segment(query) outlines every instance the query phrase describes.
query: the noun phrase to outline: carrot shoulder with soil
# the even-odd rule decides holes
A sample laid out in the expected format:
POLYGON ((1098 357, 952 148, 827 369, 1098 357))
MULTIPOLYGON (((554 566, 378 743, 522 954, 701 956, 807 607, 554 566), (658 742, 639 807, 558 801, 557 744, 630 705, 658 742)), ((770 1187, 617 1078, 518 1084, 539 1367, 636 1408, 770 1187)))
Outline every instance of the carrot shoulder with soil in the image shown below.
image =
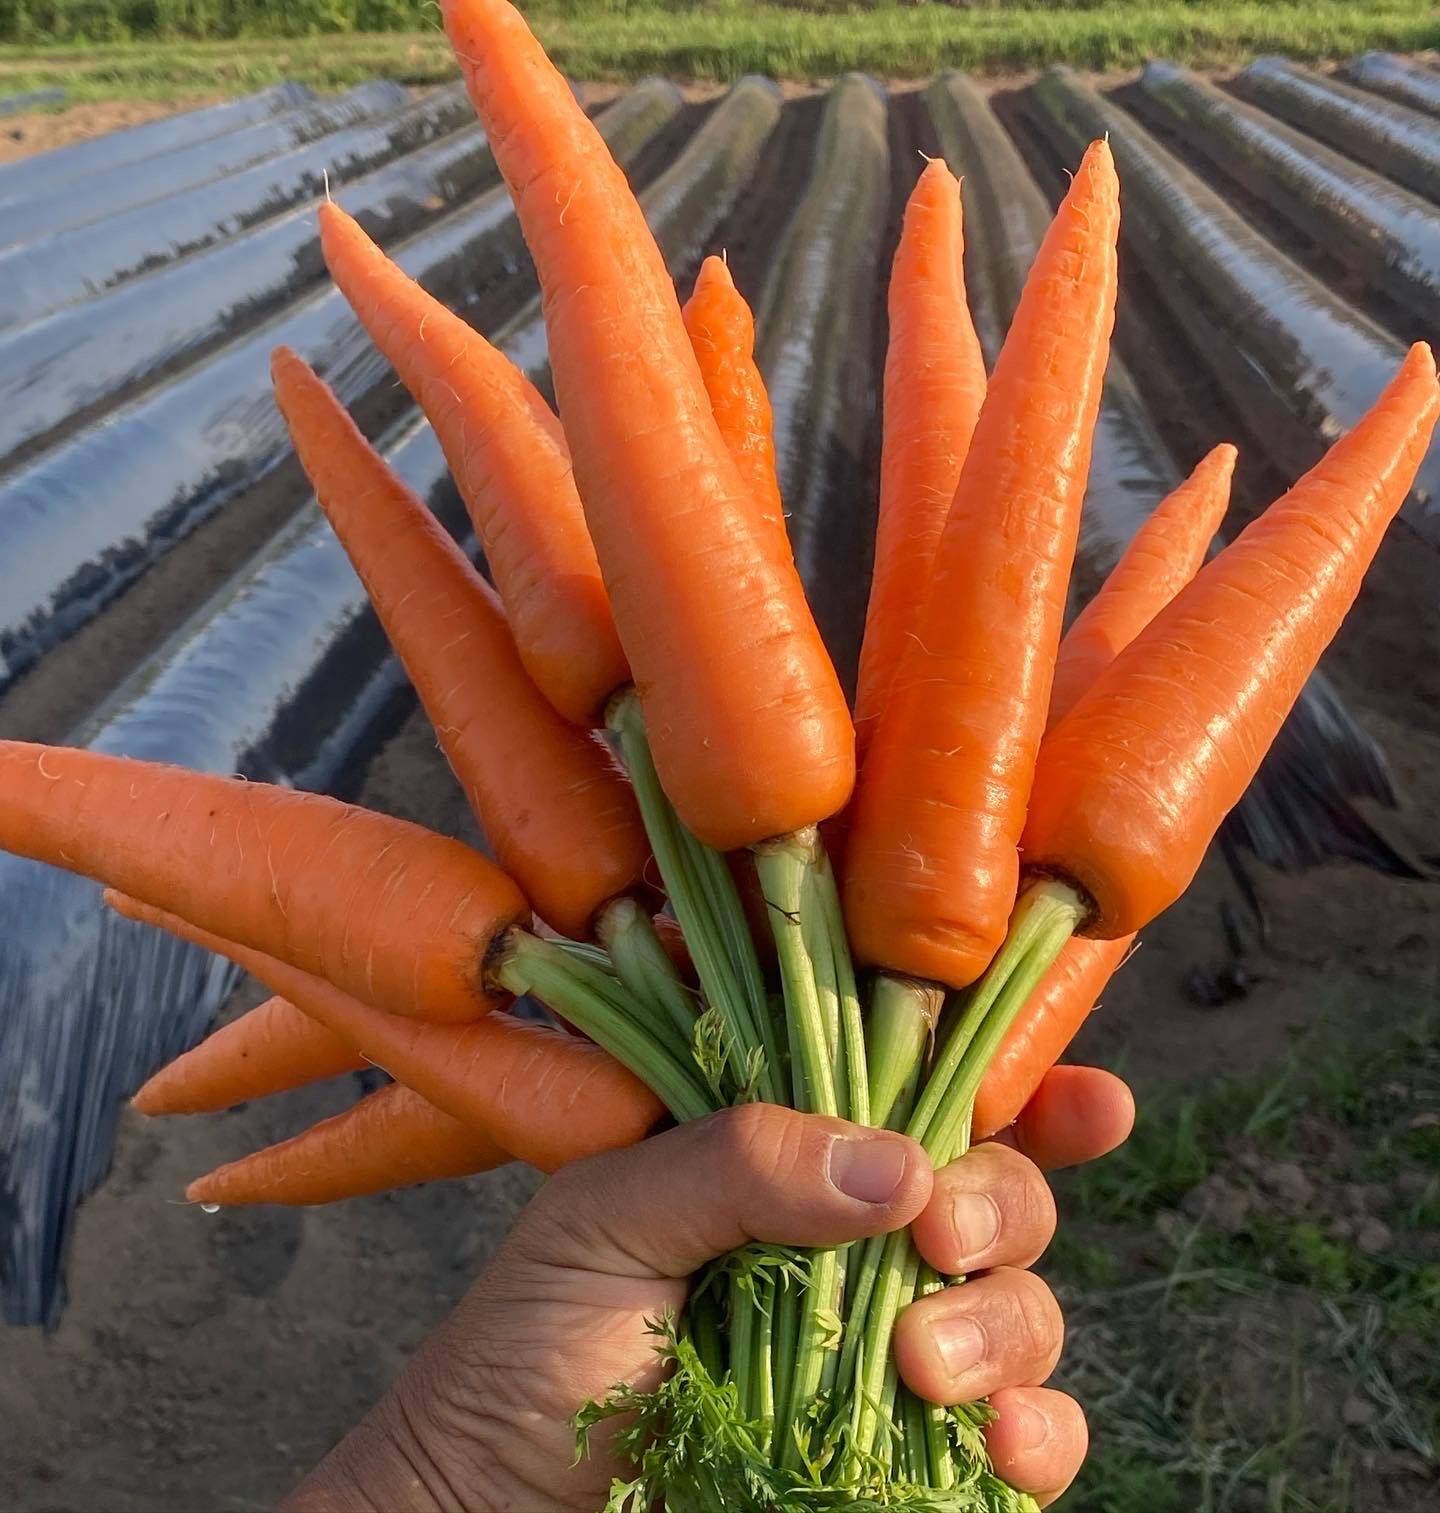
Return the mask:
MULTIPOLYGON (((1227 504, 1235 449, 1218 446, 1151 515, 1096 597, 1064 631, 1065 605, 1115 307, 1119 188, 1107 143, 1089 147, 1040 249, 988 383, 965 299, 960 187, 942 162, 917 174, 891 274, 878 543, 855 718, 846 707, 792 562, 751 310, 725 262, 708 259, 684 308, 622 171, 507 0, 446 0, 445 24, 517 208, 542 286, 559 415, 498 350, 409 280, 337 205, 321 210, 323 249, 334 278, 437 431, 495 586, 366 442, 331 392, 296 353, 274 354, 275 395, 321 505, 359 574, 495 856, 334 799, 82 751, 0 742, 0 847, 95 878, 118 913, 231 960, 278 994, 151 1078, 135 1101, 147 1113, 203 1112, 373 1065, 395 1080, 334 1117, 198 1179, 188 1193, 203 1204, 319 1203, 526 1162, 546 1171, 727 1106, 759 1098, 909 1132, 942 1164, 1037 1107, 1055 1063, 1143 928, 1181 894, 1343 618, 1425 452, 1440 403, 1432 355, 1418 345, 1375 406, 1314 469, 1222 551, 1206 559, 1227 504), (537 1025, 509 1011, 523 995, 561 1022, 537 1025), (846 844, 840 878, 820 826, 846 844)), ((944 1286, 902 1232, 836 1251, 742 1250, 704 1277, 666 1342, 676 1369, 661 1391, 575 1408, 586 1427, 624 1411, 637 1479, 614 1493, 611 1513, 641 1507, 1033 1513, 987 1462, 985 1404, 921 1404, 899 1381, 890 1344, 906 1304, 944 1286)))

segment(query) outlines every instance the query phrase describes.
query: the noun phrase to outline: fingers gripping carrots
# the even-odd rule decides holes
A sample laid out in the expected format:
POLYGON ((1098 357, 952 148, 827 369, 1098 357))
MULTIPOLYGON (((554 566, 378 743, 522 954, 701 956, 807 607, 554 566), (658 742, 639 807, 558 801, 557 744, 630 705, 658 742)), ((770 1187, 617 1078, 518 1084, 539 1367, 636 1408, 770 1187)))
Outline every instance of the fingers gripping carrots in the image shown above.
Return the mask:
POLYGON ((1160 503, 1136 535, 1094 598, 1084 607, 1066 633, 1057 658, 1047 719, 1050 727, 1059 722, 1111 661, 1198 572, 1228 507, 1237 452, 1233 446, 1222 443, 1201 460, 1190 477, 1160 503))
POLYGON ((274 997, 230 1022, 151 1077, 133 1097, 135 1109, 150 1116, 217 1111, 249 1100, 359 1070, 368 1064, 355 1047, 318 1023, 283 998, 274 997))
POLYGON ((413 825, 322 796, 87 751, 0 741, 0 848, 99 880, 207 928, 224 929, 243 944, 330 979, 341 989, 396 1014, 454 1020, 472 1019, 500 1000, 483 981, 486 952, 511 925, 529 918, 529 908, 513 883, 487 860, 467 847, 413 825))
POLYGON ((1385 530, 1409 492, 1440 409, 1434 361, 1428 347, 1418 343, 1370 412, 1302 479, 1204 568, 1116 659, 1051 732, 1041 749, 1024 842, 1027 866, 1075 883, 1093 911, 1085 933, 1114 939, 1138 929, 1172 903, 1191 881, 1222 819, 1240 798, 1309 674, 1349 609, 1385 530))
POLYGON ((563 720, 530 681, 494 594, 428 508, 402 484, 360 433, 330 390, 295 354, 281 347, 271 359, 276 392, 302 463, 412 681, 502 869, 515 879, 540 917, 561 934, 585 939, 600 906, 641 883, 650 850, 629 784, 600 738, 563 720))
POLYGON ((370 1094, 349 1109, 285 1141, 228 1164, 189 1184, 185 1194, 190 1201, 230 1206, 248 1204, 317 1205, 426 1182, 471 1175, 506 1164, 512 1158, 486 1133, 447 1115, 398 1082, 370 1094))
POLYGON ((499 1012, 463 1025, 407 1021, 354 999, 327 981, 193 925, 176 915, 112 893, 106 901, 125 917, 150 924, 230 959, 360 1051, 362 1055, 453 1117, 485 1133, 518 1158, 549 1172, 588 1154, 636 1142, 656 1123, 662 1111, 659 1100, 635 1077, 594 1043, 499 1012))
POLYGON ((978 978, 1004 938, 1020 872, 1017 852, 1059 637, 1115 303, 1118 190, 1108 144, 1099 141, 1090 148, 1040 249, 984 400, 952 506, 939 541, 929 593, 870 744, 854 805, 845 869, 845 902, 852 944, 860 960, 959 988, 978 978))
POLYGON ((750 492, 762 525, 776 554, 791 553, 778 482, 771 403, 754 357, 755 328, 752 310, 736 287, 727 263, 717 256, 705 258, 683 316, 719 431, 750 492))
POLYGON ((960 185, 943 161, 933 158, 922 173, 907 205, 889 288, 889 341, 885 368, 880 495, 874 567, 859 668, 855 712, 857 745, 862 757, 883 707, 930 581, 937 545, 951 506, 986 389, 985 363, 968 308, 964 279, 960 185))
POLYGON ((853 786, 853 734, 843 694, 815 627, 793 564, 758 524, 753 501, 719 433, 663 259, 625 179, 570 90, 507 0, 450 0, 443 13, 473 101, 509 187, 541 281, 555 388, 588 524, 646 720, 660 778, 681 819, 706 844, 727 851, 815 823, 842 808, 853 786))
POLYGON ((596 723, 607 697, 629 677, 574 483, 565 436, 544 398, 504 354, 422 289, 378 249, 358 224, 331 202, 320 207, 321 242, 328 268, 363 324, 432 423, 482 545, 528 672, 557 710, 575 723, 596 723))

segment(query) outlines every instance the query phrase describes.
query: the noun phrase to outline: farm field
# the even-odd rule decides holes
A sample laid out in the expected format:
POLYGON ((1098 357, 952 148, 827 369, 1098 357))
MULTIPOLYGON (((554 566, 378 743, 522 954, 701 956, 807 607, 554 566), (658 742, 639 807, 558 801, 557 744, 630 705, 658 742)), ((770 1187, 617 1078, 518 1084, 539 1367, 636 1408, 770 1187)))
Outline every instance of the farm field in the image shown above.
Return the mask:
MULTIPOLYGON (((743 0, 712 0, 700 6, 672 0, 540 0, 524 8, 556 61, 579 79, 633 80, 655 72, 672 78, 731 81, 747 71, 794 79, 829 78, 855 67, 894 77, 919 77, 948 66, 988 72, 1016 71, 1063 63, 1094 70, 1137 65, 1152 56, 1167 56, 1198 65, 1217 65, 1272 51, 1300 58, 1335 58, 1370 47, 1412 52, 1440 46, 1440 24, 1431 7, 1404 0, 1358 5, 1351 0, 1213 0, 1076 0, 1072 3, 855 4, 818 0, 752 5, 743 0)), ((317 0, 280 8, 260 0, 225 7, 136 5, 123 0, 51 0, 19 9, 9 23, 0 18, 0 92, 65 87, 73 100, 193 98, 256 89, 285 77, 323 89, 340 88, 379 74, 421 85, 450 77, 451 63, 433 15, 416 0, 317 0)))
MULTIPOLYGON (((1061 1178, 1062 1238, 1045 1264, 1072 1316, 1064 1375, 1092 1410, 1097 1452, 1068 1506, 1091 1513, 1422 1513, 1440 1486, 1440 1373, 1422 1342, 1440 1330, 1440 932, 1426 862, 1440 852, 1440 616, 1435 597, 1440 458, 1433 453, 1286 761, 1307 780, 1290 829, 1260 805, 1125 969, 1078 1050, 1133 1077, 1145 1113, 1133 1145, 1101 1167, 1061 1178), (1317 845, 1342 858, 1296 874, 1281 867, 1317 845)), ((164 200, 44 232, 2 254, 0 501, 10 552, 0 564, 0 736, 72 740, 339 791, 475 841, 463 804, 306 492, 269 409, 265 354, 287 340, 314 359, 448 524, 459 519, 435 447, 322 280, 307 227, 322 177, 415 272, 545 381, 529 265, 475 132, 443 88, 409 99, 343 96, 344 122, 287 93, 212 143, 232 163, 241 130, 275 151, 197 182, 164 200)), ((722 248, 756 307, 796 551, 837 663, 852 666, 868 567, 887 262, 920 153, 943 153, 966 178, 969 283, 992 357, 1036 232, 1084 138, 1108 128, 1127 194, 1120 339, 1092 479, 1080 577, 1092 587, 1142 514, 1214 439, 1241 444, 1237 524, 1315 457, 1399 344, 1430 332, 1440 276, 1440 75, 1424 61, 1367 61, 1339 80, 1272 67, 1202 79, 1179 68, 1119 69, 1149 49, 1115 33, 1104 55, 1072 55, 1113 72, 979 83, 957 74, 884 87, 852 74, 833 85, 589 88, 683 286, 706 251, 722 248)), ((0 1505, 8 1509, 266 1507, 358 1414, 467 1284, 532 1186, 516 1169, 444 1187, 309 1212, 252 1210, 205 1218, 175 1200, 187 1177, 353 1101, 353 1079, 202 1120, 147 1123, 117 1107, 146 1067, 259 994, 100 916, 92 890, 0 860, 0 984, 0 1065, 33 1068, 50 1119, 1 1100, 0 1271, 7 1317, 58 1327, 7 1331, 0 1359, 0 1505)), ((226 44, 234 68, 224 95, 293 79, 329 89, 389 73, 383 49, 432 45, 403 35, 226 44), (320 78, 297 63, 354 46, 354 72, 320 78)), ((663 51, 668 12, 634 7, 576 22, 575 73, 711 76, 709 63, 604 64, 600 26, 643 28, 663 51)), ((809 74, 764 50, 713 65, 809 74)), ((1184 55, 1218 64, 1238 42, 1194 43, 1184 55)), ((214 44, 172 44, 199 78, 214 44)), ((1014 7, 964 13, 999 25, 1014 7)), ((1354 46, 1338 28, 1315 51, 1354 46)))

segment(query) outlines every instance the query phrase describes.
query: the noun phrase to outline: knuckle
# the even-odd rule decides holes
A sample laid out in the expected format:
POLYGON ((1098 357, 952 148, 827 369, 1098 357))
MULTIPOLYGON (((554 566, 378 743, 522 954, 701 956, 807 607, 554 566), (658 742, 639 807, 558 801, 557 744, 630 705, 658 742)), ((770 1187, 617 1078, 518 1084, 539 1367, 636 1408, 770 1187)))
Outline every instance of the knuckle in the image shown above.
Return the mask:
POLYGON ((1042 1279, 1027 1271, 1014 1270, 992 1274, 1005 1288, 1009 1321, 1017 1347, 1027 1365, 1048 1376, 1058 1362, 1064 1343, 1064 1319, 1058 1301, 1050 1288, 1042 1279))
POLYGON ((710 1132, 725 1179, 729 1182, 750 1185, 767 1185, 791 1175, 805 1163, 807 1151, 806 1128, 803 1118, 792 1111, 768 1104, 745 1104, 711 1117, 710 1132))

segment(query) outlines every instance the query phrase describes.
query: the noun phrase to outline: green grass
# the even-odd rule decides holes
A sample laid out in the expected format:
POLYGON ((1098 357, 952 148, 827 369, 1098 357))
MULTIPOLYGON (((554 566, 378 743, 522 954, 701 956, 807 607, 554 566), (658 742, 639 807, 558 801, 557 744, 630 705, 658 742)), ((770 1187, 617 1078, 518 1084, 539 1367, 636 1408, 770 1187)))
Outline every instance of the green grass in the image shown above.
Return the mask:
POLYGON ((1229 1078, 1196 1096, 1172 1097, 1159 1087, 1141 1091, 1142 1120, 1131 1143, 1109 1160, 1060 1178, 1061 1232, 1043 1267, 1061 1294, 1072 1329, 1063 1377, 1090 1410, 1095 1450, 1066 1508, 1079 1513, 1351 1513, 1379 1506, 1405 1513, 1430 1507, 1440 1460, 1440 1365, 1424 1342, 1440 1338, 1440 1025, 1432 1005, 1420 1007, 1411 1028, 1374 1037, 1372 1017, 1320 1029, 1299 1043, 1281 1071, 1229 1078), (1248 1215, 1224 1226, 1194 1210, 1186 1195, 1211 1179, 1253 1193, 1248 1215), (1390 1231, 1379 1250, 1335 1224, 1359 1189, 1379 1195, 1367 1211, 1390 1231), (1266 1192, 1264 1174, 1279 1163, 1298 1168, 1312 1192, 1289 1205, 1266 1192))
MULTIPOLYGON (((1374 46, 1412 51, 1440 45, 1440 14, 1414 0, 1301 0, 1239 3, 1235 0, 1090 0, 1067 4, 865 5, 828 0, 762 5, 726 0, 687 6, 672 0, 542 0, 526 9, 556 59, 575 77, 624 80, 654 73, 697 80, 729 80, 751 71, 807 80, 859 68, 890 76, 925 76, 946 65, 986 71, 1032 69, 1063 61, 1089 69, 1128 67, 1159 54, 1199 64, 1219 64, 1269 50, 1307 57, 1339 56, 1374 46)), ((427 0, 184 0, 0 0, 0 86, 8 90, 67 85, 77 98, 168 97, 257 87, 282 77, 334 89, 381 72, 413 83, 430 82, 453 74, 427 0)))

